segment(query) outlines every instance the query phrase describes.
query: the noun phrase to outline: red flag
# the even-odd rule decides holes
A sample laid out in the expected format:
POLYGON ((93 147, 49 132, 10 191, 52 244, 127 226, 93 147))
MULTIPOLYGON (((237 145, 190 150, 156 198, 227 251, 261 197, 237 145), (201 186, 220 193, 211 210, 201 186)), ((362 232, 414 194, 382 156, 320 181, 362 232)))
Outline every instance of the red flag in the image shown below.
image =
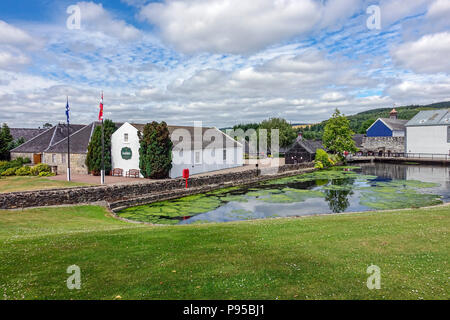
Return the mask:
POLYGON ((103 119, 103 91, 102 93, 101 100, 99 106, 100 110, 99 111, 99 118, 98 116, 99 121, 102 121, 103 119))

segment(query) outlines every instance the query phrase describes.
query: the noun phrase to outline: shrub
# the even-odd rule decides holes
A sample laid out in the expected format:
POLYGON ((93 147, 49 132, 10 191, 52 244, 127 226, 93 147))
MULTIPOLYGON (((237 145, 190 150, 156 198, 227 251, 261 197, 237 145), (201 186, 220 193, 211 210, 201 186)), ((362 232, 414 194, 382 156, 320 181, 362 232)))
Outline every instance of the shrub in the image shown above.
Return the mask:
POLYGON ((322 149, 318 149, 316 152, 315 160, 316 164, 321 163, 323 167, 327 168, 333 165, 334 165, 334 161, 331 160, 329 154, 328 156, 327 152, 322 149))
POLYGON ((21 158, 18 158, 12 161, 2 161, 0 164, 0 174, 6 170, 12 168, 18 169, 19 168, 23 166, 25 159, 21 158))
POLYGON ((15 174, 18 176, 29 176, 31 173, 31 168, 28 166, 24 166, 19 168, 15 171, 15 174))
POLYGON ((55 174, 51 172, 47 172, 43 171, 39 173, 39 177, 48 177, 55 176, 55 174))
POLYGON ((15 168, 9 168, 7 169, 1 173, 1 176, 13 176, 15 175, 15 171, 18 169, 15 168))
POLYGON ((31 175, 36 175, 34 176, 40 175, 40 174, 45 172, 46 173, 51 173, 51 167, 48 165, 43 163, 39 163, 41 164, 36 165, 31 168, 31 175))

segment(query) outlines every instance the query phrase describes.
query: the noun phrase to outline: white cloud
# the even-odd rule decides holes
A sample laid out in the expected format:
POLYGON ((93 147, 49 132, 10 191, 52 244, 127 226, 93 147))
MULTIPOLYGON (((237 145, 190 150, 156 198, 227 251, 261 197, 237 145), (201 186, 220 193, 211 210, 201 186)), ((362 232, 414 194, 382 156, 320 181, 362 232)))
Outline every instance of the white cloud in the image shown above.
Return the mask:
POLYGON ((450 32, 444 32, 436 34, 426 35, 415 41, 405 43, 393 50, 393 56, 397 63, 416 72, 423 73, 436 73, 443 72, 450 73, 450 59, 447 58, 450 56, 450 32))
POLYGON ((19 52, 3 51, 0 48, 0 69, 15 69, 19 66, 25 65, 29 63, 30 63, 30 58, 25 55, 24 55, 19 52))
POLYGON ((167 0, 162 3, 151 3, 141 9, 140 17, 158 26, 164 40, 173 45, 178 49, 188 53, 203 51, 213 52, 242 53, 253 52, 278 42, 286 40, 292 37, 312 32, 324 27, 331 26, 335 27, 338 22, 348 17, 357 11, 360 6, 356 0, 329 0, 325 4, 312 0, 264 0, 252 1, 230 0, 167 0))
POLYGON ((5 21, 0 20, 0 45, 9 45, 21 47, 25 48, 34 49, 39 48, 42 43, 37 39, 31 36, 30 34, 23 30, 5 22, 5 21))
POLYGON ((98 4, 91 2, 79 2, 76 4, 80 7, 81 17, 81 29, 88 31, 94 31, 101 32, 104 34, 124 40, 136 40, 140 35, 140 31, 133 26, 126 23, 125 21, 114 18, 113 15, 103 8, 103 4, 98 4))

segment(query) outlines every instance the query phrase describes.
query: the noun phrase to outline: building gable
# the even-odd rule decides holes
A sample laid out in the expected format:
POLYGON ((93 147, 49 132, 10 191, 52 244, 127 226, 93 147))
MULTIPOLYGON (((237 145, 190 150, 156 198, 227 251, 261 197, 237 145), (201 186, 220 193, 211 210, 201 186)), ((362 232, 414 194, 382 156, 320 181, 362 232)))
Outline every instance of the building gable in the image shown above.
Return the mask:
POLYGON ((391 136, 393 135, 393 131, 386 124, 382 119, 377 119, 367 130, 367 137, 384 137, 391 136))

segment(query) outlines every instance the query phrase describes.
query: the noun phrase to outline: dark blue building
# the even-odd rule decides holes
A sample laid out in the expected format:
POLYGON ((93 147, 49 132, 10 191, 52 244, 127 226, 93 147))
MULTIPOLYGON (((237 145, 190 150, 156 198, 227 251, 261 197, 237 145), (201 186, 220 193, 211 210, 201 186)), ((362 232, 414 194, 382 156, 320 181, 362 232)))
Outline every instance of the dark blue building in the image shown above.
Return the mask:
POLYGON ((409 121, 405 120, 401 120, 397 119, 397 112, 394 108, 390 114, 390 118, 379 118, 367 129, 366 133, 367 137, 401 137, 405 136, 405 124, 409 121))

